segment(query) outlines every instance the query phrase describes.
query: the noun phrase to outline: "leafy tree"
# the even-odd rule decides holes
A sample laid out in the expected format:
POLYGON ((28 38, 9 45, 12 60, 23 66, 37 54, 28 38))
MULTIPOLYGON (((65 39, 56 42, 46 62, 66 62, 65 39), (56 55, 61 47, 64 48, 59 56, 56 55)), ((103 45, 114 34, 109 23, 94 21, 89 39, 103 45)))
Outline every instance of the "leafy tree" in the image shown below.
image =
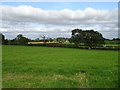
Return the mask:
POLYGON ((100 45, 104 44, 104 39, 102 35, 102 34, 99 33, 99 32, 92 30, 87 30, 83 33, 85 33, 83 37, 83 42, 84 44, 89 46, 90 48, 94 46, 94 47, 98 46, 102 46, 100 45))
POLYGON ((59 37, 55 39, 57 40, 55 41, 58 41, 60 43, 64 43, 65 42, 65 38, 63 37, 59 37))
POLYGON ((71 42, 75 43, 78 47, 80 43, 84 43, 85 45, 91 47, 89 48, 99 46, 103 44, 104 44, 104 39, 101 33, 98 32, 93 30, 85 30, 79 29, 76 29, 72 30, 72 36, 70 40, 71 40, 71 42))
POLYGON ((37 38, 33 41, 38 42, 40 42, 40 40, 41 39, 37 38))
POLYGON ((18 40, 22 38, 23 36, 24 35, 21 34, 17 35, 18 36, 14 39, 18 40))
POLYGON ((14 41, 16 44, 23 45, 27 44, 27 43, 31 40, 25 37, 21 34, 17 35, 17 36, 14 41))
POLYGON ((75 43, 76 47, 77 46, 81 45, 79 44, 83 42, 83 33, 82 29, 75 29, 73 30, 72 31, 72 37, 69 39, 70 43, 75 43))

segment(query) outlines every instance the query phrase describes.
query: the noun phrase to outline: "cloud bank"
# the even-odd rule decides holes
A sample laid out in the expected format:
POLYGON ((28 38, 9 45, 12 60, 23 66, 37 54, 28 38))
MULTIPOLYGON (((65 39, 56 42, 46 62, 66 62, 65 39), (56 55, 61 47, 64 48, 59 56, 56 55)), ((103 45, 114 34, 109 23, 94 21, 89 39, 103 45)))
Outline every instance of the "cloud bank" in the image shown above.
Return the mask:
MULTIPOLYGON (((101 32, 104 36, 108 38, 117 37, 117 31, 118 15, 118 11, 117 9, 111 10, 106 10, 94 9, 89 7, 83 10, 72 10, 68 9, 58 10, 44 10, 40 8, 35 8, 31 6, 27 6, 23 5, 15 7, 11 6, 4 5, 0 5, 0 16, 2 16, 2 23, 0 31, 4 33, 7 32, 20 32, 26 34, 26 32, 45 32, 45 34, 49 34, 49 32, 55 33, 55 32, 57 33, 56 37, 61 32, 65 34, 66 38, 69 32, 69 36, 72 29, 76 28, 89 29, 93 29, 101 32), (113 33, 114 32, 116 33, 113 33)), ((51 36, 53 36, 52 33, 51 36)))

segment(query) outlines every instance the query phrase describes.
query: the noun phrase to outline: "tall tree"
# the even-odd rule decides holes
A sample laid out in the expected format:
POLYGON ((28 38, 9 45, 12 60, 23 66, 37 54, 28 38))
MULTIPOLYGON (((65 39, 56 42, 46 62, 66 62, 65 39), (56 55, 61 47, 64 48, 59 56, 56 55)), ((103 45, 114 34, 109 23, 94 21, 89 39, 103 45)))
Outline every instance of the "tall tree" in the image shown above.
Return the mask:
POLYGON ((72 37, 71 38, 72 42, 74 42, 78 47, 80 43, 83 43, 91 48, 92 47, 94 47, 104 44, 104 39, 101 33, 98 32, 93 30, 85 30, 79 29, 76 29, 72 30, 72 37))

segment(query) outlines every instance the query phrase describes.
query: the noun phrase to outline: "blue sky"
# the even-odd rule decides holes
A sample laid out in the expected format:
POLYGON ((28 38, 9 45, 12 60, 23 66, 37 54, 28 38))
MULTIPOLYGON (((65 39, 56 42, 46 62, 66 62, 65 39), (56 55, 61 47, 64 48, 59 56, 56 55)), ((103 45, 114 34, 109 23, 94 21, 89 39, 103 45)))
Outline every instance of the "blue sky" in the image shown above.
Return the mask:
POLYGON ((109 10, 113 9, 118 8, 118 3, 116 2, 2 2, 3 5, 17 6, 22 5, 29 5, 36 8, 41 8, 46 10, 50 9, 54 10, 58 10, 65 9, 65 8, 73 10, 77 10, 81 9, 82 10, 88 7, 90 7, 96 9, 109 9, 109 10))

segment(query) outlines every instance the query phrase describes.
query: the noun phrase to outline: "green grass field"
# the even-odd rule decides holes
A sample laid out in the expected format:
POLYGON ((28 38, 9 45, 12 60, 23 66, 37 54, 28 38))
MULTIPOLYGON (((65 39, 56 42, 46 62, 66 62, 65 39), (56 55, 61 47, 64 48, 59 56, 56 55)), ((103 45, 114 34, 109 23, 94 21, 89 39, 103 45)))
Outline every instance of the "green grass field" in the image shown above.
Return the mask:
POLYGON ((2 63, 3 67, 3 88, 113 88, 118 87, 118 52, 116 51, 94 50, 82 50, 78 49, 62 48, 42 47, 22 46, 3 46, 3 59, 2 63))

